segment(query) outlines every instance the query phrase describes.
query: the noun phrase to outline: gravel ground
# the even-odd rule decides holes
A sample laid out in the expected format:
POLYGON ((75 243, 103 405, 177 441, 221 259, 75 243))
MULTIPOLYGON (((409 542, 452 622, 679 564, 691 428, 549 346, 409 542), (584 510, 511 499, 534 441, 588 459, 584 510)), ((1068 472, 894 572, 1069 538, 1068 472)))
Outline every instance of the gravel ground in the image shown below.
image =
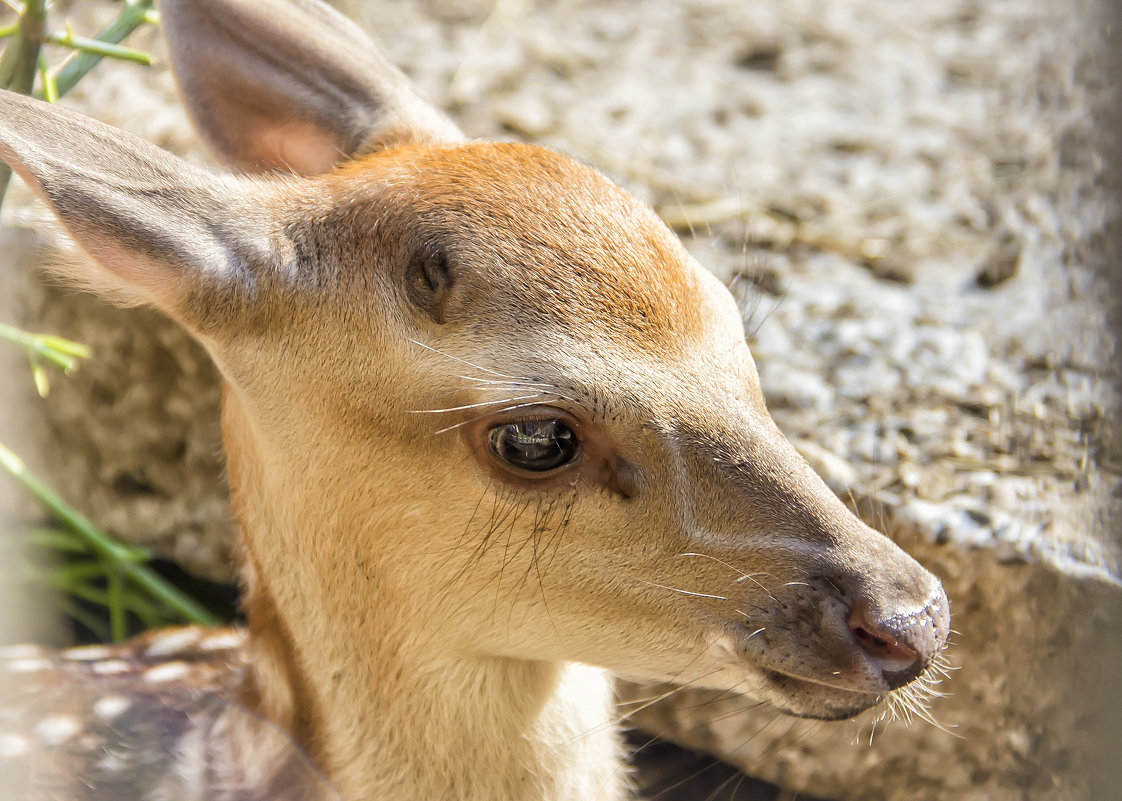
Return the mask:
MULTIPOLYGON (((1105 229, 1114 212, 1103 185, 1101 122, 1108 99, 1100 7, 1091 2, 823 0, 748 3, 723 0, 422 2, 340 2, 382 43, 387 53, 474 136, 525 139, 555 147, 603 169, 658 209, 696 255, 741 294, 768 404, 783 429, 832 486, 902 543, 977 581, 1016 589, 952 600, 953 608, 1000 621, 1017 590, 1069 596, 1068 579, 1109 606, 1120 583, 1119 535, 1105 523, 1122 499, 1113 339, 1106 324, 1105 229)), ((26 270, 10 282, 23 324, 68 335, 96 346, 99 358, 72 380, 61 381, 34 424, 13 435, 72 498, 108 528, 159 548, 206 576, 229 576, 228 543, 216 423, 216 375, 186 338, 148 313, 110 311, 93 300, 45 287, 26 270)), ((109 64, 67 102, 196 160, 205 160, 163 71, 109 64)), ((1048 797, 1043 784, 1065 768, 1018 768, 1027 789, 1011 790, 1012 767, 978 774, 981 760, 1034 762, 1031 742, 1019 750, 1003 740, 960 771, 953 793, 936 776, 942 746, 935 745, 923 797, 969 797, 962 787, 981 787, 979 798, 1048 797)), ((803 789, 842 795, 852 777, 799 754, 802 767, 761 768, 758 754, 740 763, 803 789)), ((69 14, 81 30, 94 30, 112 9, 75 1, 69 14)), ((42 216, 15 192, 3 219, 19 228, 42 216)), ((862 785, 864 797, 909 797, 901 786, 862 785)), ((990 644, 1035 622, 995 626, 990 644)), ((1074 620, 1076 640, 1093 630, 1074 620)), ((6 244, 31 235, 8 229, 6 244)), ((151 35, 140 43, 161 52, 151 35)))

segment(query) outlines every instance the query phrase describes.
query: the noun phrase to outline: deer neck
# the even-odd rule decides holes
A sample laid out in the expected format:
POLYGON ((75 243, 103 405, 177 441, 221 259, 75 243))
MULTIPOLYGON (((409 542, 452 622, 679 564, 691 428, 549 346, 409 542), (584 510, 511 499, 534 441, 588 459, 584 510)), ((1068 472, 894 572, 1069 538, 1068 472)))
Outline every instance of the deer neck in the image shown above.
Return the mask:
MULTIPOLYGON (((613 718, 611 681, 605 671, 580 665, 449 652, 409 617, 425 614, 416 597, 404 599, 391 580, 381 581, 378 564, 361 564, 356 554, 325 553, 323 544, 355 541, 357 521, 337 515, 318 513, 307 492, 287 482, 284 471, 271 470, 251 427, 229 413, 233 404, 227 398, 224 421, 234 502, 242 533, 250 662, 243 702, 264 720, 288 732, 326 778, 323 796, 351 801, 380 798, 487 799, 538 801, 580 798, 614 800, 624 797, 624 776, 613 718)), ((274 776, 292 772, 284 765, 274 765, 274 776)), ((393 526, 393 519, 380 519, 378 526, 393 526)), ((259 738, 260 732, 247 731, 242 737, 259 738)), ((288 474, 295 483, 304 470, 288 474)))

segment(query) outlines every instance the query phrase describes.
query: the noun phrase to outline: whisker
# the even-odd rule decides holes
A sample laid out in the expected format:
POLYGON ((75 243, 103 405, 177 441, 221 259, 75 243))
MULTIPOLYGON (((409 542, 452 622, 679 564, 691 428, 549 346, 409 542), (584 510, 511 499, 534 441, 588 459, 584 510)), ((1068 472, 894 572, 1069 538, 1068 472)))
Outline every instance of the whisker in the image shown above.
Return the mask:
POLYGON ((556 386, 548 382, 529 379, 488 379, 465 375, 460 375, 460 379, 473 382, 476 388, 483 391, 498 391, 502 390, 523 391, 538 390, 541 395, 548 396, 567 401, 579 406, 581 402, 570 395, 560 392, 556 386))
POLYGON ((690 591, 672 587, 640 579, 635 580, 648 585, 689 596, 698 597, 709 598, 721 600, 729 600, 727 597, 716 595, 690 591))
POLYGON ((778 600, 764 585, 753 577, 757 575, 771 575, 766 573, 761 573, 747 574, 725 561, 707 554, 690 552, 680 554, 680 556, 697 557, 706 558, 718 563, 739 574, 738 583, 746 580, 750 580, 762 590, 774 601, 778 604, 778 600))
MULTIPOLYGON (((645 701, 641 705, 627 711, 613 720, 609 721, 609 726, 613 728, 626 720, 632 716, 638 714, 651 706, 672 696, 688 688, 688 685, 677 685, 668 691, 645 701)), ((581 736, 591 732, 583 732, 581 736)), ((603 730, 602 726, 596 729, 603 730)), ((636 702, 628 702, 628 705, 636 702)))
MULTIPOLYGON (((481 419, 485 415, 479 415, 435 431, 434 436, 439 435, 458 428, 481 419)), ((536 402, 518 404, 500 409, 499 412, 506 412, 538 405, 536 402)))
POLYGON ((467 360, 447 353, 414 339, 410 339, 410 342, 438 355, 463 364, 486 373, 508 379, 514 379, 514 377, 473 363, 467 360))
POLYGON ((785 294, 778 297, 761 319, 747 335, 750 339, 755 337, 761 328, 767 321, 771 317, 774 312, 776 312, 786 299, 787 295, 785 294))
POLYGON ((736 583, 740 583, 744 581, 750 581, 762 590, 775 602, 779 603, 778 599, 760 582, 753 576, 758 575, 764 575, 762 574, 745 574, 736 580, 736 583))
POLYGON ((542 397, 543 393, 539 392, 531 395, 527 395, 511 398, 498 399, 445 408, 435 409, 410 410, 410 413, 417 414, 429 414, 446 413, 467 410, 506 403, 511 403, 517 401, 527 400, 542 397))
POLYGON ((515 378, 505 379, 491 379, 465 375, 460 375, 458 378, 480 385, 488 385, 480 388, 488 388, 491 386, 508 386, 513 388, 528 387, 553 388, 553 385, 548 383, 529 379, 519 379, 515 378))

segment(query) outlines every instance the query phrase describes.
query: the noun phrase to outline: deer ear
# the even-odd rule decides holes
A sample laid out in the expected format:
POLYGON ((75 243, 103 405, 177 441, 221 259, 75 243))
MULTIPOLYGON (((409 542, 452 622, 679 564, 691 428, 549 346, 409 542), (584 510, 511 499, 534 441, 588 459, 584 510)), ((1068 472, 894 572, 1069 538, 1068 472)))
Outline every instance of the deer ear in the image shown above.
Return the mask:
POLYGON ((406 77, 379 54, 374 44, 355 24, 318 0, 162 0, 158 3, 176 80, 196 126, 215 154, 229 166, 248 171, 279 169, 310 175, 328 171, 341 161, 375 150, 412 142, 453 142, 464 137, 447 117, 416 94, 406 77))
POLYGON ((7 91, 0 91, 0 157, 43 197, 80 246, 97 262, 62 266, 62 271, 89 288, 124 302, 153 304, 198 332, 204 319, 232 311, 234 300, 246 297, 245 286, 257 286, 266 272, 284 258, 279 237, 272 234, 279 225, 269 220, 275 192, 260 181, 212 174, 187 163, 138 138, 68 110, 7 91))

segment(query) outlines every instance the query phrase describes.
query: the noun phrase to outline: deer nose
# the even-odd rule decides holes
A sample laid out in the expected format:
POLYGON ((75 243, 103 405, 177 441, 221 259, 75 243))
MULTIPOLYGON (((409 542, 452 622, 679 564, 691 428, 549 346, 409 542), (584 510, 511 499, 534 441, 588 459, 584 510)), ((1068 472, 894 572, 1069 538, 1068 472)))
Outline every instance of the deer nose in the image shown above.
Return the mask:
POLYGON ((859 605, 851 611, 848 624, 855 641, 882 675, 890 689, 895 689, 913 680, 928 667, 945 645, 949 630, 949 602, 941 589, 937 596, 918 611, 898 613, 886 618, 872 614, 869 607, 859 605))

